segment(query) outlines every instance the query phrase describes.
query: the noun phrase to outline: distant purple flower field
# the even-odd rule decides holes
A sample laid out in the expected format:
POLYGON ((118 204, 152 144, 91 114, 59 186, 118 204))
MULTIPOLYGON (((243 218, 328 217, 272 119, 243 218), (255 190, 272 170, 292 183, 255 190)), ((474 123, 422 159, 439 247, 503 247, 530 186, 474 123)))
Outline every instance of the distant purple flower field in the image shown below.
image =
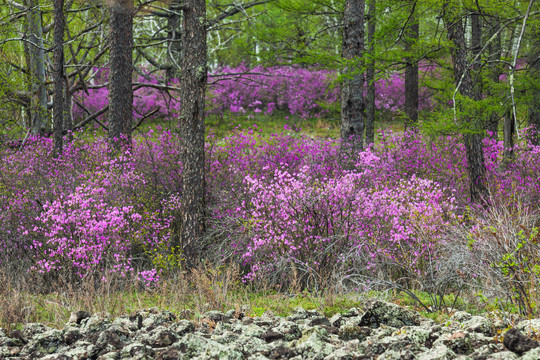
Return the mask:
MULTIPOLYGON (((304 119, 324 117, 329 112, 328 108, 339 104, 339 86, 336 82, 336 71, 310 69, 295 67, 256 67, 251 69, 243 66, 233 68, 227 67, 218 69, 209 75, 209 87, 207 103, 208 112, 212 114, 223 114, 228 112, 233 114, 251 116, 258 114, 273 115, 276 111, 297 116, 304 119)), ((141 87, 134 91, 134 118, 139 119, 145 114, 158 109, 153 118, 167 118, 178 115, 180 108, 178 94, 174 91, 165 91, 149 87, 141 87)), ((377 109, 388 113, 393 116, 403 111, 404 103, 404 80, 402 74, 394 73, 388 77, 377 81, 375 104, 377 109)), ((108 89, 104 87, 96 89, 89 89, 88 94, 83 90, 76 94, 77 100, 89 111, 96 112, 108 104, 108 89)), ((435 104, 430 99, 428 90, 422 89, 420 95, 419 110, 431 109, 435 104)), ((139 76, 134 81, 141 84, 164 84, 164 79, 155 75, 139 76)), ((107 82, 108 69, 95 69, 94 86, 107 82)), ((74 106, 74 117, 80 119, 87 114, 80 106, 74 106)), ((178 87, 178 80, 172 80, 169 85, 178 87)))

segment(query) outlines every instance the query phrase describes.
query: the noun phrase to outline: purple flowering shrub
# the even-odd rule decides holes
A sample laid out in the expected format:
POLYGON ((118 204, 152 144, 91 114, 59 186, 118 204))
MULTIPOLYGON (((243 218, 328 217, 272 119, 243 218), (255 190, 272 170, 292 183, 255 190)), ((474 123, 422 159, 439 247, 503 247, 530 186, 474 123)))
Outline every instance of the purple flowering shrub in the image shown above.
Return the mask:
MULTIPOLYGON (((222 113, 228 111, 235 113, 252 115, 256 113, 263 113, 271 115, 276 109, 304 118, 314 118, 323 116, 328 113, 328 105, 338 105, 340 100, 339 95, 339 86, 335 83, 336 75, 335 71, 287 67, 275 67, 269 68, 257 67, 250 69, 245 66, 241 66, 234 68, 220 68, 216 72, 224 75, 216 78, 216 84, 212 86, 212 95, 210 99, 214 112, 222 113)), ((405 101, 405 87, 403 73, 391 73, 390 76, 375 81, 375 105, 376 109, 391 116, 395 116, 403 112, 405 101)), ((434 104, 430 97, 430 91, 422 88, 419 95, 419 110, 433 109, 434 104)), ((424 66, 426 72, 433 73, 432 67, 424 66)))
POLYGON ((337 178, 315 179, 307 174, 307 168, 303 168, 293 176, 289 171, 277 170, 271 180, 246 178, 247 190, 251 195, 251 202, 241 211, 243 227, 242 231, 249 233, 249 241, 242 250, 242 257, 245 263, 251 264, 251 272, 246 275, 248 279, 267 276, 268 272, 281 271, 289 264, 321 275, 338 267, 348 266, 343 257, 351 248, 368 255, 366 270, 375 269, 380 262, 391 263, 415 272, 424 271, 422 263, 436 256, 437 243, 444 232, 444 226, 448 223, 444 218, 455 210, 452 199, 448 199, 437 184, 429 180, 419 179, 402 180, 396 187, 385 187, 378 189, 371 186, 365 187, 368 182, 364 171, 347 173, 337 178))
MULTIPOLYGON (((178 94, 174 91, 165 91, 148 86, 144 87, 136 87, 133 94, 133 119, 136 121, 145 115, 157 109, 156 113, 152 114, 151 119, 160 118, 168 118, 178 116, 180 108, 180 103, 178 99, 178 94)), ((96 112, 108 105, 108 101, 109 91, 107 87, 89 88, 87 92, 82 90, 74 95, 75 100, 82 104, 84 109, 76 103, 73 108, 73 117, 77 120, 82 120, 88 115, 84 108, 92 113, 96 112)), ((159 77, 154 75, 144 76, 138 75, 133 82, 144 84, 155 85, 162 84, 163 80, 159 77)), ((93 82, 97 86, 105 84, 108 80, 108 69, 96 69, 97 75, 93 82)), ((173 80, 170 85, 174 87, 178 87, 178 80, 173 80)), ((97 118, 102 121, 106 121, 106 113, 97 118)))
MULTIPOLYGON (((252 116, 259 113, 271 115, 278 111, 297 116, 304 119, 323 117, 329 113, 328 109, 339 105, 339 86, 335 83, 336 73, 332 71, 294 67, 272 67, 266 68, 259 66, 252 69, 242 65, 234 68, 226 67, 217 69, 214 73, 209 74, 209 90, 207 94, 207 102, 210 113, 222 115, 226 112, 234 114, 252 116)), ((166 91, 150 87, 137 87, 134 92, 133 115, 135 120, 157 109, 151 118, 169 118, 179 115, 180 109, 179 93, 172 91, 166 91)), ((391 73, 385 78, 377 80, 375 84, 376 89, 375 106, 382 113, 394 117, 402 113, 405 101, 403 73, 391 73)), ((89 112, 95 112, 108 105, 108 88, 102 87, 79 92, 74 96, 89 112)), ((143 76, 139 75, 134 81, 141 84, 157 85, 164 84, 164 79, 157 74, 143 76)), ((428 90, 421 88, 419 106, 420 110, 431 109, 434 105, 428 90)), ((108 69, 95 69, 97 74, 94 80, 94 85, 106 84, 108 77, 108 69)), ((88 114, 80 106, 74 105, 74 118, 80 120, 88 114)), ((178 88, 178 79, 173 79, 170 85, 178 88)), ((100 120, 105 121, 107 115, 101 115, 100 120)))
MULTIPOLYGON (((385 274, 389 280, 426 276, 437 269, 452 242, 448 234, 465 212, 471 222, 473 211, 479 219, 485 210, 469 207, 465 149, 457 137, 427 138, 418 133, 383 134, 382 141, 359 154, 346 168, 341 166, 338 140, 313 139, 300 135, 276 134, 266 137, 255 127, 221 139, 209 134, 206 151, 209 240, 208 256, 241 264, 246 281, 263 278, 285 283, 290 280, 292 267, 303 276, 305 284, 337 273, 343 276, 385 274)), ((157 283, 160 275, 179 264, 170 255, 171 225, 179 210, 182 199, 180 143, 176 134, 158 129, 135 137, 132 149, 119 156, 111 156, 106 139, 97 136, 91 141, 76 140, 66 146, 62 159, 54 160, 51 139, 32 138, 18 153, 8 148, 0 150, 0 240, 0 267, 14 266, 44 274, 59 274, 73 280, 89 277, 101 280, 116 275, 139 279, 146 284, 157 283)), ((512 208, 525 207, 529 213, 538 214, 540 199, 540 148, 521 142, 514 148, 515 160, 510 163, 504 162, 502 143, 486 139, 484 145, 490 202, 512 208)))
POLYGON ((320 103, 336 103, 339 98, 339 90, 330 86, 335 76, 331 71, 290 67, 277 67, 265 68, 260 66, 250 69, 243 65, 235 68, 224 67, 215 72, 224 75, 213 78, 215 84, 211 87, 213 95, 211 101, 215 112, 229 111, 233 113, 264 113, 270 115, 277 109, 304 118, 322 117, 327 112, 320 103))
MULTIPOLYGON (((175 153, 162 153, 168 149, 165 140, 162 147, 149 156, 148 142, 142 147, 142 141, 135 146, 136 154, 127 153, 123 156, 111 158, 106 140, 98 138, 92 143, 78 142, 67 145, 62 160, 55 160, 52 156, 52 142, 47 139, 34 139, 20 153, 6 153, 0 171, 2 175, 0 203, 8 211, 0 217, 3 227, 0 233, 1 247, 0 265, 8 265, 16 260, 22 263, 31 264, 31 268, 41 273, 62 273, 70 279, 89 277, 107 278, 111 274, 138 278, 147 284, 154 283, 159 279, 156 268, 152 265, 155 248, 167 248, 170 237, 170 224, 179 206, 177 195, 171 191, 167 178, 160 178, 157 169, 149 158, 159 159, 161 165, 175 163, 175 153), (12 178, 16 181, 5 181, 12 178)), ((161 139, 168 139, 166 131, 161 139)))

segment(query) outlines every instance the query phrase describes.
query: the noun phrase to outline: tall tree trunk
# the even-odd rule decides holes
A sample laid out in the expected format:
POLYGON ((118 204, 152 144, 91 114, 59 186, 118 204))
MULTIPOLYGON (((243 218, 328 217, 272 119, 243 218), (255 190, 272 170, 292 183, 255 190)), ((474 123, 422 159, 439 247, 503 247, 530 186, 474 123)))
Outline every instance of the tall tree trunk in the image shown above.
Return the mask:
POLYGON ((504 162, 507 163, 511 162, 513 158, 514 143, 515 127, 515 121, 513 117, 513 111, 509 108, 504 117, 504 126, 503 131, 504 137, 503 141, 504 155, 504 162))
POLYGON ((180 11, 177 7, 184 1, 180 0, 173 0, 169 8, 170 13, 167 22, 167 63, 169 67, 166 72, 167 81, 170 81, 171 79, 180 77, 181 50, 182 46, 181 39, 181 20, 180 11))
POLYGON ((68 142, 72 141, 73 137, 74 124, 73 123, 73 94, 70 92, 68 83, 65 83, 64 102, 64 110, 63 121, 64 121, 63 125, 64 131, 67 131, 67 136, 68 142))
MULTIPOLYGON (((502 73, 500 60, 502 55, 502 46, 501 33, 499 32, 495 40, 488 45, 489 47, 490 75, 490 79, 493 84, 497 84, 502 73)), ((486 129, 492 138, 497 139, 498 137, 498 128, 500 116, 496 110, 492 110, 486 124, 486 129)), ((494 24, 492 26, 490 32, 490 37, 498 31, 500 27, 500 22, 499 18, 495 18, 494 24)), ((493 98, 496 93, 491 85, 487 90, 487 96, 493 98)))
POLYGON ((530 67, 532 82, 531 80, 532 88, 532 101, 529 106, 528 124, 531 129, 529 135, 531 143, 535 145, 540 145, 540 30, 537 25, 535 29, 532 31, 533 39, 531 50, 531 54, 529 55, 530 67))
POLYGON ((419 21, 416 6, 416 0, 409 0, 411 8, 411 15, 405 33, 405 50, 407 54, 405 61, 406 65, 405 70, 405 116, 406 114, 405 127, 406 130, 410 128, 417 129, 418 125, 419 88, 419 75, 418 62, 415 55, 411 53, 419 39, 419 21))
POLYGON ((32 94, 31 105, 31 133, 34 134, 44 133, 48 125, 47 96, 47 92, 45 82, 45 58, 41 12, 38 0, 28 0, 27 3, 28 8, 27 15, 28 33, 27 38, 30 43, 29 47, 31 80, 31 90, 32 94))
POLYGON ((131 145, 133 97, 132 82, 133 21, 134 11, 133 0, 117 0, 111 3, 110 34, 109 105, 109 137, 113 145, 116 149, 120 149, 124 145, 131 145))
POLYGON ((369 144, 374 143, 375 106, 375 42, 376 20, 376 0, 369 0, 368 11, 368 44, 370 57, 367 68, 366 75, 367 90, 366 103, 366 143, 369 144))
MULTIPOLYGON (((471 51, 472 55, 471 57, 475 58, 481 52, 482 48, 482 25, 479 12, 475 12, 471 14, 471 51)), ((480 69, 481 69, 481 60, 479 56, 478 59, 473 63, 471 67, 474 72, 475 78, 473 81, 474 100, 479 101, 482 99, 482 94, 483 90, 482 85, 482 81, 480 69)))
POLYGON ((206 0, 186 0, 182 28, 182 45, 181 60, 182 75, 180 81, 181 118, 179 120, 179 132, 181 140, 182 182, 182 195, 179 232, 180 231, 179 244, 172 244, 181 246, 188 264, 195 260, 197 252, 196 243, 203 235, 205 231, 205 116, 205 92, 207 84, 207 53, 206 30, 206 0))
POLYGON ((364 50, 364 30, 365 0, 346 0, 344 13, 343 36, 343 43, 342 56, 347 62, 343 72, 347 78, 343 82, 341 98, 341 138, 345 147, 341 148, 355 153, 363 148, 363 136, 365 125, 364 121, 365 115, 365 107, 363 93, 363 89, 364 77, 361 64, 361 60, 364 50))
POLYGON ((54 152, 56 157, 61 157, 63 145, 64 111, 64 79, 64 53, 63 49, 64 23, 64 19, 63 6, 64 0, 54 0, 54 72, 53 79, 54 89, 53 110, 54 152))
MULTIPOLYGON (((459 87, 459 92, 462 96, 472 100, 475 96, 471 73, 469 68, 464 28, 461 15, 456 9, 451 0, 445 0, 443 7, 443 17, 445 22, 449 40, 453 43, 452 54, 455 84, 459 87)), ((469 129, 463 134, 465 143, 467 163, 469 178, 470 198, 472 203, 482 203, 487 197, 488 193, 486 185, 486 171, 484 154, 482 141, 483 135, 477 120, 469 115, 464 115, 462 121, 469 129)))

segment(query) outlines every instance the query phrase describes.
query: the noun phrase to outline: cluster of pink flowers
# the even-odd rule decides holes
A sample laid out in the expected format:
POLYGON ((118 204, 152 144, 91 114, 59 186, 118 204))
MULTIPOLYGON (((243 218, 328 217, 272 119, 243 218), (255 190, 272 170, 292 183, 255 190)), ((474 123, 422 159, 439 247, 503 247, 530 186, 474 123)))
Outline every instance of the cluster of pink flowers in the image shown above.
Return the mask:
MULTIPOLYGON (((341 164, 338 140, 313 139, 294 133, 261 134, 257 125, 247 130, 238 129, 230 136, 218 140, 212 133, 208 136, 206 157, 209 227, 217 229, 216 250, 228 252, 222 256, 238 261, 244 268, 246 281, 277 273, 282 280, 291 274, 285 270, 292 266, 320 275, 330 268, 353 269, 369 272, 385 267, 405 269, 413 275, 428 272, 427 265, 437 261, 447 226, 469 207, 465 151, 459 137, 426 138, 418 133, 383 134, 379 143, 362 152, 344 168, 341 164)), ((182 201, 181 184, 180 142, 176 134, 158 129, 136 137, 132 149, 121 156, 111 156, 106 140, 97 136, 91 141, 77 140, 67 145, 61 160, 54 159, 51 139, 33 137, 19 152, 6 148, 0 151, 0 266, 19 265, 38 272, 61 272, 73 278, 120 276, 137 277, 146 284, 157 283, 163 267, 157 259, 166 257, 170 247, 171 225, 182 201)), ((500 141, 485 139, 484 144, 489 188, 493 203, 519 204, 536 213, 540 202, 540 148, 521 142, 514 148, 515 160, 502 167, 503 146, 500 141)))

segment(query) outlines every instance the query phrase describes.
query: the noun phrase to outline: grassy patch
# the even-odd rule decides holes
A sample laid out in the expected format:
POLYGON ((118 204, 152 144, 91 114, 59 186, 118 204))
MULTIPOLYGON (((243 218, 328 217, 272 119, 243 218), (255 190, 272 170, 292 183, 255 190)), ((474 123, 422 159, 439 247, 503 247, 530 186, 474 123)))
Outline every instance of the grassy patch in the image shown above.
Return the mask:
MULTIPOLYGON (((303 134, 313 138, 332 138, 336 139, 340 137, 340 118, 332 118, 303 119, 297 116, 288 115, 285 113, 277 113, 271 116, 263 114, 257 114, 253 116, 240 115, 231 113, 221 116, 211 115, 206 118, 206 124, 207 132, 212 131, 219 139, 229 135, 241 128, 245 130, 252 129, 256 126, 261 131, 264 138, 274 133, 290 132, 303 134), (287 125, 290 130, 284 130, 287 125)), ((145 134, 148 130, 160 128, 174 131, 177 126, 176 119, 154 119, 143 124, 137 131, 145 134)), ((403 121, 376 121, 375 126, 376 134, 380 131, 391 131, 396 132, 403 131, 403 121)), ((376 135, 376 142, 379 137, 376 135)))
MULTIPOLYGON (((288 316, 297 306, 308 310, 315 309, 330 317, 337 313, 343 313, 354 307, 362 309, 370 298, 377 298, 402 305, 440 323, 447 321, 453 312, 450 308, 428 313, 408 296, 402 293, 390 291, 380 292, 344 292, 326 291, 319 293, 304 291, 297 293, 238 283, 238 269, 212 269, 207 266, 193 271, 189 276, 182 274, 162 282, 159 288, 149 290, 141 288, 139 284, 99 284, 84 282, 78 287, 59 286, 57 291, 47 294, 37 294, 14 284, 7 277, 2 277, 5 285, 0 292, 0 328, 9 329, 20 328, 24 323, 39 322, 58 329, 64 327, 73 311, 84 310, 94 313, 107 314, 112 317, 135 313, 140 310, 152 308, 171 311, 181 318, 196 320, 209 310, 226 311, 231 309, 244 311, 248 316, 259 316, 268 311, 280 316, 288 316)), ((497 304, 492 302, 487 306, 477 299, 455 299, 455 295, 451 294, 444 299, 447 304, 455 304, 455 310, 464 310, 474 314, 480 314, 493 310, 497 304)), ((427 302, 429 298, 428 294, 417 291, 416 296, 427 302)))

